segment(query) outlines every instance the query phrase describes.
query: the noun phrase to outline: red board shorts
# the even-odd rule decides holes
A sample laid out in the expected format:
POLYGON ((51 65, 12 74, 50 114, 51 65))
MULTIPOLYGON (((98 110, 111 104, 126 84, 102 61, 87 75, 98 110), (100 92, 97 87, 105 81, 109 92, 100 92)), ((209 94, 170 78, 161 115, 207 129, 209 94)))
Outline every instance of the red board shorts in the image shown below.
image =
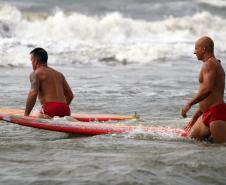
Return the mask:
POLYGON ((58 102, 47 102, 45 103, 44 103, 40 112, 42 114, 48 115, 48 116, 52 117, 57 116, 62 117, 66 116, 70 116, 71 112, 69 107, 66 103, 58 102))
POLYGON ((202 114, 202 121, 208 128, 210 125, 210 123, 217 120, 226 121, 226 104, 220 104, 210 108, 202 114))

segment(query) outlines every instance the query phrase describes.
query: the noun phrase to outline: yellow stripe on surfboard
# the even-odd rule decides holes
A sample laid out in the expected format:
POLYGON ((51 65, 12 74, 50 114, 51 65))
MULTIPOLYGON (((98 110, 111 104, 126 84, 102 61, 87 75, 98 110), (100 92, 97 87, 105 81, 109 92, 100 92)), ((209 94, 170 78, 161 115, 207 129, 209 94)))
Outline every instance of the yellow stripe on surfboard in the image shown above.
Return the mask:
MULTIPOLYGON (((139 117, 136 113, 133 115, 126 116, 124 115, 108 114, 90 114, 80 113, 82 114, 78 113, 72 113, 71 116, 79 118, 80 116, 81 118, 88 117, 86 118, 90 117, 94 118, 103 117, 109 117, 113 119, 122 120, 128 120, 135 119, 139 119, 139 117)), ((22 116, 24 115, 24 110, 20 109, 8 108, 0 108, 0 113, 2 114, 6 114, 22 116)), ((31 114, 31 116, 37 116, 37 114, 31 114)))

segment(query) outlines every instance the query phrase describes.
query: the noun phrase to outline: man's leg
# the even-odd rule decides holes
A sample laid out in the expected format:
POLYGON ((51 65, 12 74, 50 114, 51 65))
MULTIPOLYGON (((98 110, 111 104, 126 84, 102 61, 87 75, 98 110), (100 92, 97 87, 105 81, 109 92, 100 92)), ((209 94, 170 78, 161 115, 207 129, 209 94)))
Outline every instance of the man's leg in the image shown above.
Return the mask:
POLYGON ((51 117, 45 114, 41 113, 39 113, 38 116, 40 118, 47 119, 51 119, 51 117))
POLYGON ((226 142, 226 123, 225 121, 217 120, 218 121, 214 121, 210 123, 210 128, 211 136, 213 139, 214 143, 222 143, 226 142))
POLYGON ((202 121, 202 116, 199 117, 199 118, 193 126, 190 131, 188 135, 188 137, 193 138, 198 140, 202 140, 208 138, 210 135, 210 130, 207 126, 206 127, 202 121))
POLYGON ((44 108, 43 106, 42 106, 40 111, 38 115, 39 118, 47 119, 51 119, 51 116, 49 116, 45 113, 44 108))

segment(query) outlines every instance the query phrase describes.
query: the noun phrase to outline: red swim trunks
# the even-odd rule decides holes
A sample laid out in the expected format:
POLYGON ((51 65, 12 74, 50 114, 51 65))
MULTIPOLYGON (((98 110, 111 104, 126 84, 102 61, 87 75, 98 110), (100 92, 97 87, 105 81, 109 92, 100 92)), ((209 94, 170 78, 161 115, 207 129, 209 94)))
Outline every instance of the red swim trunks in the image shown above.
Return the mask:
POLYGON ((62 117, 66 116, 70 116, 71 112, 69 107, 66 103, 56 102, 46 102, 42 107, 41 113, 47 115, 51 117, 57 116, 62 117))
POLYGON ((208 128, 210 124, 210 123, 214 121, 219 120, 226 121, 226 104, 220 104, 210 108, 202 114, 202 121, 208 128))

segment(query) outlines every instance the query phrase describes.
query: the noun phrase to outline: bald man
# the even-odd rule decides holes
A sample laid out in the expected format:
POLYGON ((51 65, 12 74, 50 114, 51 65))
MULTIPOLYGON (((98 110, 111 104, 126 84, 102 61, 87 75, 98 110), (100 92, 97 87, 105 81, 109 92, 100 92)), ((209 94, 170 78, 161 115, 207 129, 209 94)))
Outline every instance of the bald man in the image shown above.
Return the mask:
POLYGON ((196 95, 183 106, 181 113, 182 116, 185 117, 190 108, 195 104, 199 103, 198 108, 190 121, 186 126, 185 129, 187 132, 189 137, 199 140, 208 139, 210 138, 213 142, 218 143, 222 143, 226 142, 226 105, 224 102, 225 76, 224 68, 223 70, 220 60, 216 59, 214 53, 214 43, 212 39, 206 36, 199 38, 195 45, 195 49, 194 53, 197 57, 197 59, 202 61, 202 65, 201 70, 199 76, 199 83, 200 83, 198 91, 196 95))

